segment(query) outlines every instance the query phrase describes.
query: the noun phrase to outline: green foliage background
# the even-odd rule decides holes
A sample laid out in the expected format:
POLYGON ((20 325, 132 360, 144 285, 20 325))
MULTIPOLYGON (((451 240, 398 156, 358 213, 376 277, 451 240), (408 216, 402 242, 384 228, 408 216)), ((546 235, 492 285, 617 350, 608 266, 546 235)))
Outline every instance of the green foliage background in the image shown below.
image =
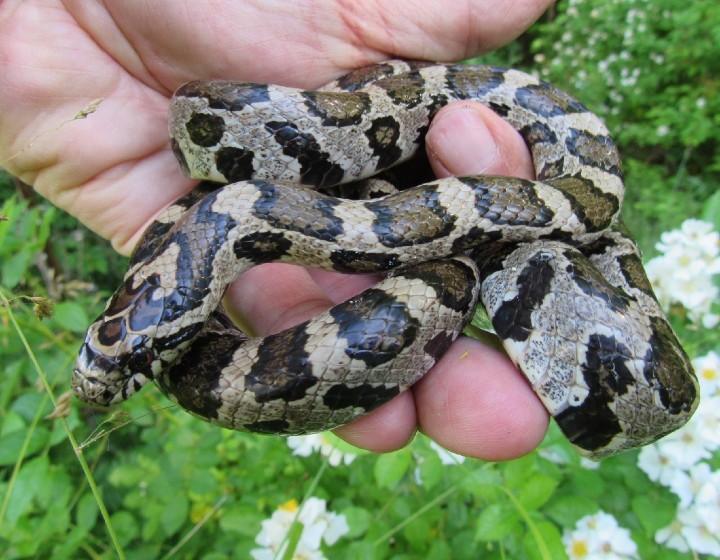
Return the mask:
MULTIPOLYGON (((323 469, 323 458, 294 458, 283 439, 235 433, 214 428, 174 408, 155 388, 146 389, 109 417, 70 401, 66 419, 46 418, 69 385, 70 373, 83 332, 117 283, 124 259, 46 202, 17 198, 11 179, 0 174, 0 213, 9 219, 0 223, 0 289, 8 300, 0 303, 0 549, 6 558, 202 558, 208 560, 248 557, 262 520, 290 498, 301 499, 313 482, 315 495, 328 500, 330 510, 346 513, 352 531, 327 553, 333 558, 564 558, 560 534, 582 516, 602 509, 612 513, 631 531, 643 558, 672 559, 684 556, 654 544, 653 533, 673 520, 677 500, 667 490, 651 483, 636 466, 636 452, 605 461, 597 471, 580 468, 578 457, 552 428, 543 447, 566 462, 558 465, 537 452, 517 461, 493 465, 473 460, 445 467, 422 436, 402 451, 386 455, 363 454, 350 466, 323 469), (37 296, 56 299, 52 318, 40 320, 33 313, 37 296), (50 238, 53 258, 64 265, 61 279, 44 276, 50 238)), ((529 69, 571 92, 605 118, 621 146, 625 159, 628 193, 624 216, 649 255, 661 232, 675 227, 688 217, 705 217, 718 223, 717 187, 720 177, 717 131, 720 124, 720 10, 716 0, 603 1, 565 2, 513 44, 481 61, 529 69)), ((697 334, 675 321, 692 354, 718 349, 716 339, 697 334)))

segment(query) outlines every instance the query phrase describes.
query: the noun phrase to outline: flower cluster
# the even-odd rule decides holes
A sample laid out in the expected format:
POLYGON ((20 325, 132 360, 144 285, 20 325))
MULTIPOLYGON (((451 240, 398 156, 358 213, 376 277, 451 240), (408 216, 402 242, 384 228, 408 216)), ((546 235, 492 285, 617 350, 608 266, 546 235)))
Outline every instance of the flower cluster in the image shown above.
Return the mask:
POLYGON ((632 539, 628 530, 619 526, 617 520, 611 515, 600 510, 595 514, 583 517, 577 523, 573 531, 564 531, 563 541, 567 555, 572 560, 620 560, 638 558, 637 551, 637 546, 632 539))
POLYGON ((720 558, 720 470, 713 471, 707 462, 720 448, 720 357, 715 351, 692 361, 698 375, 702 400, 696 412, 687 425, 660 441, 643 449, 639 454, 638 465, 650 479, 667 487, 680 499, 675 520, 667 527, 656 533, 655 539, 659 544, 684 552, 691 550, 720 558))
POLYGON ((357 456, 351 453, 344 453, 337 449, 337 444, 329 438, 336 437, 323 433, 299 436, 291 436, 287 438, 288 445, 293 451, 293 455, 307 457, 318 451, 323 457, 327 457, 329 466, 337 467, 341 464, 349 465, 357 456))
POLYGON ((311 497, 305 501, 301 508, 296 500, 291 500, 280 506, 273 514, 270 519, 263 521, 261 531, 256 537, 255 542, 262 547, 251 551, 251 556, 256 560, 271 560, 275 558, 284 558, 286 553, 289 542, 288 535, 294 523, 299 523, 302 527, 302 531, 292 555, 293 560, 322 560, 326 558, 320 549, 322 542, 331 546, 350 530, 347 521, 344 515, 326 511, 326 501, 315 497, 311 497))
POLYGON ((690 320, 708 329, 716 326, 720 318, 712 306, 718 301, 719 291, 713 280, 713 275, 720 273, 720 236, 710 223, 701 220, 689 219, 684 222, 679 229, 664 233, 656 247, 662 254, 648 262, 646 268, 650 280, 661 304, 666 311, 674 304, 680 304, 686 311, 690 320))

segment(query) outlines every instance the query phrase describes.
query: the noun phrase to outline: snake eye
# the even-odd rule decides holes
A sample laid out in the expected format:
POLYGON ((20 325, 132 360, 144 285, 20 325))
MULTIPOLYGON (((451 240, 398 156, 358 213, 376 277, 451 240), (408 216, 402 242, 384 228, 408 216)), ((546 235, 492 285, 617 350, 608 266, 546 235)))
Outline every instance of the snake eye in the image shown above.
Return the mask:
POLYGON ((144 373, 149 375, 151 371, 151 366, 154 360, 154 354, 150 349, 145 346, 142 346, 135 349, 132 353, 128 362, 129 369, 130 369, 134 372, 144 373))

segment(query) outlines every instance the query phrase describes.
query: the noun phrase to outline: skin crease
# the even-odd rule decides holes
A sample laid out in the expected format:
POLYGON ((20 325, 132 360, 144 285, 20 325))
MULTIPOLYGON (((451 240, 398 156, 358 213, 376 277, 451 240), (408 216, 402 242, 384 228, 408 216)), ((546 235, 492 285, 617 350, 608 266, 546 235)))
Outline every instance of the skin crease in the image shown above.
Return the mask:
MULTIPOLYGON (((352 69, 390 58, 460 61, 513 40, 547 8, 551 0, 468 0, 455 2, 451 11, 443 1, 301 0, 294 2, 247 0, 243 2, 155 0, 107 3, 84 0, 3 0, 0 4, 0 164, 108 240, 119 251, 127 255, 153 217, 195 184, 182 175, 166 140, 168 98, 179 85, 192 79, 225 78, 315 88, 352 69), (88 118, 73 120, 73 116, 95 99, 104 99, 88 118)), ((526 454, 540 442, 547 427, 548 415, 521 375, 503 354, 472 339, 460 339, 418 385, 373 413, 336 432, 354 445, 377 451, 390 451, 405 445, 418 428, 451 451, 488 460, 508 459, 526 454)), ((257 334, 269 334, 298 323, 370 286, 373 278, 307 270, 292 265, 272 264, 251 269, 230 289, 227 300, 236 315, 257 334)), ((437 175, 486 173, 533 177, 528 151, 515 131, 485 107, 460 101, 447 107, 435 118, 427 139, 429 155, 437 175)))

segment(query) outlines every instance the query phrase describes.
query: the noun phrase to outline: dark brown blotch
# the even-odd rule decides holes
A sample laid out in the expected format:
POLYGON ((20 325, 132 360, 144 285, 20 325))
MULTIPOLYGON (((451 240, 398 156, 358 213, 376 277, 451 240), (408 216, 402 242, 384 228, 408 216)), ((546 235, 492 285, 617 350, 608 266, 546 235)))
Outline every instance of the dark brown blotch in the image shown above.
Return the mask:
POLYGON ((343 127, 360 124, 370 108, 370 101, 368 95, 364 93, 334 92, 315 92, 309 91, 303 93, 306 105, 310 113, 320 118, 324 126, 343 127))
POLYGON ((620 202, 616 196, 600 189, 590 180, 577 174, 564 176, 548 180, 545 182, 562 191, 567 198, 572 202, 573 210, 589 232, 602 231, 611 226, 616 215, 619 211, 620 202))

